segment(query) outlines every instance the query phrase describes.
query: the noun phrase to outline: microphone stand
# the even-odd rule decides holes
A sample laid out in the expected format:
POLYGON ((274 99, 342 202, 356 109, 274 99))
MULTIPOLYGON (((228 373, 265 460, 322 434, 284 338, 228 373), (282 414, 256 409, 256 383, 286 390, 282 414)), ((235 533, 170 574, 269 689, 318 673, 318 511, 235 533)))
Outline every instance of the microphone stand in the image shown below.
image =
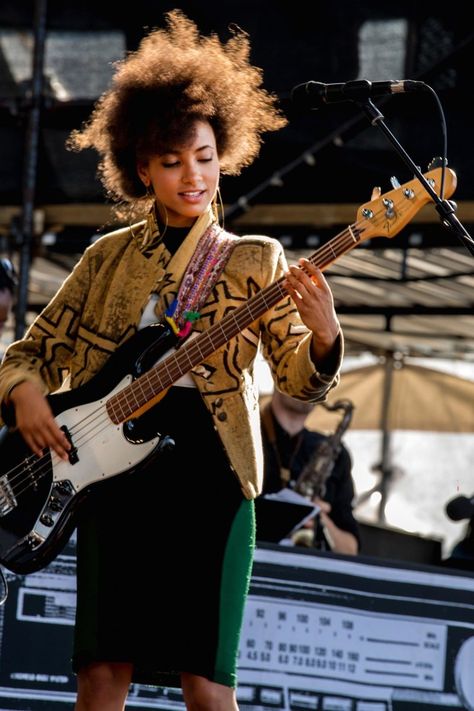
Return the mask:
POLYGON ((384 122, 384 116, 373 103, 370 98, 363 101, 355 101, 368 118, 371 124, 378 127, 393 145, 395 149, 417 178, 431 197, 441 218, 441 221, 444 226, 450 228, 456 235, 467 247, 470 253, 474 256, 474 241, 465 228, 455 215, 456 205, 451 201, 445 199, 441 199, 425 177, 384 122))

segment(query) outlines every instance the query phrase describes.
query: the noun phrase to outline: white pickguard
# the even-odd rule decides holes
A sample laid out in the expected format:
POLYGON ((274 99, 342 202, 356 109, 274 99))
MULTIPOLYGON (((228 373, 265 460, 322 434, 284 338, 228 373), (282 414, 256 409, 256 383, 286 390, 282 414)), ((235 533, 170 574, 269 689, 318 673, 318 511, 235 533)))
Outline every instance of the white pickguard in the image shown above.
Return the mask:
POLYGON ((116 425, 109 418, 105 406, 108 399, 132 382, 132 375, 127 375, 105 398, 65 410, 56 417, 56 421, 60 427, 65 425, 71 433, 73 443, 77 448, 78 462, 74 464, 59 459, 56 455, 52 456, 54 481, 69 480, 77 492, 91 484, 129 470, 145 458, 152 452, 159 442, 160 436, 139 444, 130 443, 123 434, 122 425, 116 425))

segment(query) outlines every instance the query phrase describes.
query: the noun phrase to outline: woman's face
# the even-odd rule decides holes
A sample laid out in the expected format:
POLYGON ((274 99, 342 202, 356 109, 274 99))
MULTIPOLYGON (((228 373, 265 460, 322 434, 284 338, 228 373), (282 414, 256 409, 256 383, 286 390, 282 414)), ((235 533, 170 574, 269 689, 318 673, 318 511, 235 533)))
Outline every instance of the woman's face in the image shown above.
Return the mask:
POLYGON ((138 173, 145 186, 151 186, 159 202, 166 206, 168 225, 179 227, 189 226, 206 210, 213 198, 217 189, 219 178, 219 164, 214 133, 210 124, 204 121, 196 121, 195 130, 188 144, 177 146, 170 146, 165 153, 152 156, 144 163, 138 164, 138 173))

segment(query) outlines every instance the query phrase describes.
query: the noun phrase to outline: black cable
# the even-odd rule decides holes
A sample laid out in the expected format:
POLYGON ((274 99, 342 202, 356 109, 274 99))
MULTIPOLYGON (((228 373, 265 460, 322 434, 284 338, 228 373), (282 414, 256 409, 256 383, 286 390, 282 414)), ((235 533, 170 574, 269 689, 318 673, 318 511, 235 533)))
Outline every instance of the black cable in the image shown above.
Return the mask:
POLYGON ((439 110, 440 116, 443 140, 442 159, 442 172, 440 190, 440 197, 442 201, 444 198, 444 193, 445 173, 448 162, 447 157, 447 128, 445 114, 439 97, 436 91, 429 85, 423 82, 425 89, 429 91, 435 99, 439 110))
POLYGON ((2 597, 0 597, 0 606, 2 606, 6 601, 8 597, 8 593, 9 591, 8 587, 8 583, 3 571, 3 569, 0 565, 0 576, 2 581, 2 585, 3 591, 2 597))

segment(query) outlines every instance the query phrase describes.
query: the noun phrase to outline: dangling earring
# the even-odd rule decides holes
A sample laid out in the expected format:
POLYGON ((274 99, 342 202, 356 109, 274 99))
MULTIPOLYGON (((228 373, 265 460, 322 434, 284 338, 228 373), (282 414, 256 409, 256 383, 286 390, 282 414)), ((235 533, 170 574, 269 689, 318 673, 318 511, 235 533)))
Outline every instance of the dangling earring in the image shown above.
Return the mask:
POLYGON ((215 220, 224 230, 224 207, 221 195, 220 189, 221 188, 217 187, 216 192, 213 199, 211 203, 211 209, 215 220), (219 209, 222 217, 222 225, 220 225, 219 214, 219 209))
POLYGON ((145 185, 145 196, 147 200, 151 201, 151 204, 148 210, 146 217, 147 227, 147 231, 150 239, 155 235, 159 237, 160 235, 159 223, 157 219, 156 212, 156 197, 154 192, 150 184, 145 185))
POLYGON ((158 200, 155 193, 150 184, 145 186, 146 190, 146 197, 151 200, 151 205, 146 217, 148 230, 150 235, 154 235, 163 238, 166 232, 168 225, 168 213, 165 205, 158 200), (162 233, 160 229, 160 224, 165 225, 162 233))

